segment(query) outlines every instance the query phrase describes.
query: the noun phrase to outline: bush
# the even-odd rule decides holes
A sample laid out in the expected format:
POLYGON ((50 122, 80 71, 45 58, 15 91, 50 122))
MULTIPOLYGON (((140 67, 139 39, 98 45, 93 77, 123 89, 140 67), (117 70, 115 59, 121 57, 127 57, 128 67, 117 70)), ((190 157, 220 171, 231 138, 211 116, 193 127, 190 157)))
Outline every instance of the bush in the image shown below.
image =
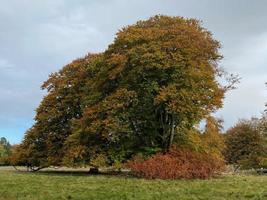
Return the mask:
POLYGON ((215 175, 223 170, 225 165, 223 160, 217 157, 210 154, 204 153, 194 152, 187 149, 183 149, 173 148, 166 154, 158 153, 146 160, 145 160, 140 157, 136 157, 132 160, 127 163, 127 167, 131 169, 133 175, 142 178, 153 179, 157 178, 162 179, 182 179, 180 178, 189 179, 195 179, 193 178, 205 179, 215 175))

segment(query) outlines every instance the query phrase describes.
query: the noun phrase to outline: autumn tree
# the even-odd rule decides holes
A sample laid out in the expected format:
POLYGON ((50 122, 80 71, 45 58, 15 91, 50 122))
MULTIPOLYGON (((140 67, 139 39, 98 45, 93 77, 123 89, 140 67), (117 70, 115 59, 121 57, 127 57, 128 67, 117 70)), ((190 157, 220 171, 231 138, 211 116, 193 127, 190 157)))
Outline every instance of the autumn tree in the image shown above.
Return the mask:
POLYGON ((142 152, 158 150, 167 152, 174 143, 179 143, 179 135, 190 130, 202 120, 222 106, 225 92, 238 80, 233 76, 226 77, 224 71, 218 67, 218 63, 222 57, 219 52, 220 45, 218 41, 214 40, 211 33, 203 27, 198 20, 179 17, 157 16, 126 27, 118 32, 114 41, 102 54, 90 55, 71 63, 58 72, 51 75, 49 79, 43 84, 42 88, 48 91, 37 110, 35 124, 26 135, 21 147, 30 155, 33 154, 37 161, 34 165, 59 165, 63 163, 70 165, 87 165, 93 161, 100 160, 108 164, 112 164, 117 161, 122 162, 138 152, 142 152), (230 85, 222 85, 218 82, 218 77, 223 79, 230 85))
POLYGON ((56 73, 51 74, 48 80, 42 85, 42 89, 46 89, 48 93, 43 100, 37 109, 35 118, 36 124, 34 126, 38 142, 41 140, 46 144, 42 144, 44 149, 41 151, 46 153, 45 154, 47 161, 50 165, 56 165, 60 164, 64 155, 63 145, 65 140, 71 133, 71 124, 72 120, 80 118, 82 115, 82 99, 85 92, 83 87, 87 79, 89 79, 95 75, 90 68, 91 62, 97 55, 90 54, 82 59, 78 59, 63 68, 63 69, 56 73))
POLYGON ((220 45, 207 30, 201 27, 199 21, 192 19, 186 19, 178 17, 156 16, 146 21, 140 21, 133 25, 124 28, 118 33, 116 39, 103 54, 103 67, 99 72, 96 86, 103 97, 96 105, 88 106, 84 109, 83 116, 77 123, 77 129, 69 139, 74 143, 73 148, 74 155, 82 160, 91 157, 84 152, 92 147, 90 137, 100 137, 107 141, 101 144, 111 151, 111 143, 118 145, 119 149, 125 153, 124 141, 128 141, 125 149, 129 152, 142 151, 146 149, 160 148, 164 153, 169 150, 174 140, 179 134, 191 128, 212 112, 221 107, 224 94, 228 87, 221 86, 216 79, 224 74, 216 64, 222 57, 218 52, 220 45), (108 103, 113 95, 113 103, 122 106, 119 111, 115 105, 107 112, 101 112, 104 108, 103 103, 108 103), (78 155, 76 150, 77 144, 84 144, 78 155), (127 95, 132 93, 131 104, 127 103, 127 95), (97 118, 95 112, 103 113, 97 118))
POLYGON ((224 138, 222 132, 223 127, 222 124, 222 120, 218 119, 214 118, 216 117, 209 116, 206 120, 206 123, 204 133, 202 134, 202 138, 204 145, 205 149, 210 153, 217 155, 219 158, 224 159, 223 154, 223 152, 225 149, 226 148, 224 138))
POLYGON ((225 139, 226 145, 225 156, 228 163, 233 164, 238 168, 240 167, 245 168, 255 168, 262 167, 267 157, 266 141, 261 133, 258 128, 257 120, 253 119, 251 120, 243 120, 238 123, 227 131, 225 139))
POLYGON ((202 126, 195 126, 190 129, 179 134, 179 135, 180 136, 175 138, 174 143, 180 148, 184 148, 189 149, 196 152, 203 153, 207 153, 216 157, 220 160, 224 161, 223 151, 225 150, 225 144, 223 135, 222 130, 223 130, 223 126, 222 125, 223 121, 212 116, 208 116, 205 120, 203 120, 202 124, 205 124, 204 128, 200 127, 202 126))
POLYGON ((42 85, 42 89, 47 90, 47 94, 43 99, 36 111, 35 122, 34 126, 26 132, 24 140, 17 148, 18 155, 15 156, 16 164, 22 164, 32 166, 38 166, 61 165, 62 159, 64 156, 64 151, 63 146, 66 139, 71 133, 72 125, 72 120, 80 118, 82 114, 82 100, 86 92, 83 88, 87 79, 89 79, 95 76, 92 66, 94 61, 98 56, 98 54, 89 54, 83 58, 78 59, 67 65, 63 69, 56 73, 51 74, 48 80, 42 85))

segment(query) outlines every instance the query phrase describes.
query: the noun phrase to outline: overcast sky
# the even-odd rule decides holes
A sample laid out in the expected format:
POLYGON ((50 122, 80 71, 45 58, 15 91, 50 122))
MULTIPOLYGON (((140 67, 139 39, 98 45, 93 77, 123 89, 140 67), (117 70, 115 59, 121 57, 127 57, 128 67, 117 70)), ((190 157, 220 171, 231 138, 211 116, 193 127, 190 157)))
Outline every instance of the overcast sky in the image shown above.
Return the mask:
POLYGON ((267 16, 267 0, 261 0, 180 0, 7 0, 0 0, 0 137, 4 136, 12 143, 20 143, 25 131, 33 124, 34 111, 45 92, 40 91, 40 86, 50 73, 58 70, 64 65, 76 58, 81 57, 88 52, 97 52, 105 50, 108 44, 112 42, 115 33, 123 26, 134 23, 138 20, 145 19, 157 14, 188 17, 203 20, 203 26, 212 32, 217 40, 221 41, 224 58, 221 64, 226 70, 232 73, 238 73, 242 79, 237 89, 227 94, 224 103, 224 108, 218 111, 217 115, 225 119, 225 128, 232 126, 240 118, 248 118, 252 116, 259 116, 264 109, 264 105, 267 100, 267 91, 264 84, 267 80, 267 28, 266 24, 267 16))

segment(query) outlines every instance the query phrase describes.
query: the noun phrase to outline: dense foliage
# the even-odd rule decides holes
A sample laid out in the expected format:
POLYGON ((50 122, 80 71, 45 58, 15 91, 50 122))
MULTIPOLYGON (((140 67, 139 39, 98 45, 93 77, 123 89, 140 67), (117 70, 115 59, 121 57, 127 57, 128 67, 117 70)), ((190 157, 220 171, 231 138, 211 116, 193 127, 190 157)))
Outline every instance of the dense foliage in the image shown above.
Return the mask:
POLYGON ((228 163, 233 164, 238 168, 260 168, 264 167, 267 168, 267 147, 266 126, 267 124, 266 117, 262 117, 264 118, 258 119, 254 118, 250 120, 243 120, 238 123, 233 127, 229 129, 226 133, 225 141, 226 145, 225 153, 225 157, 228 163))
MULTIPOLYGON (((227 89, 231 88, 236 80, 233 76, 227 77, 217 64, 222 57, 218 51, 220 47, 219 42, 213 39, 211 33, 201 26, 200 22, 194 19, 187 19, 179 17, 156 16, 144 21, 140 21, 135 24, 124 28, 118 32, 114 41, 103 53, 95 54, 90 54, 83 58, 74 61, 58 72, 51 75, 42 87, 48 92, 37 109, 35 123, 32 128, 28 130, 22 143, 17 148, 14 164, 18 164, 30 166, 68 165, 72 166, 85 165, 109 165, 126 161, 138 153, 151 154, 159 151, 167 153, 173 144, 187 143, 189 133, 194 132, 194 137, 199 138, 200 134, 195 127, 202 120, 208 117, 213 112, 222 106, 222 100, 227 89), (219 84, 218 78, 222 78, 230 85, 224 86, 219 84)), ((210 140, 211 128, 205 135, 206 140, 205 145, 223 149, 223 145, 210 140)))
POLYGON ((11 146, 9 142, 8 142, 6 138, 2 137, 0 139, 0 165, 8 165, 9 163, 9 157, 11 154, 11 146))

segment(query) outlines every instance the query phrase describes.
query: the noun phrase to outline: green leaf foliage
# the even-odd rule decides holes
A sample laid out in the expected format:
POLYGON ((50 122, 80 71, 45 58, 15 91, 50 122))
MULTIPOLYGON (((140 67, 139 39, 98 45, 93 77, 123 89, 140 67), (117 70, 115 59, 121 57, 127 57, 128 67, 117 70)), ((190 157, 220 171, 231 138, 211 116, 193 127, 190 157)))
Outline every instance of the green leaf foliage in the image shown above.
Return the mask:
MULTIPOLYGON (((220 45, 218 41, 214 40, 211 33, 201 26, 200 22, 194 19, 187 19, 180 17, 154 16, 147 20, 123 28, 118 32, 114 41, 103 53, 88 55, 71 63, 58 72, 51 75, 41 88, 48 90, 48 92, 37 109, 34 126, 26 133, 24 141, 18 148, 28 153, 23 156, 30 165, 60 165, 65 164, 73 166, 90 164, 94 160, 101 160, 108 164, 125 161, 140 152, 148 155, 153 150, 167 152, 174 143, 179 143, 179 135, 191 129, 203 119, 223 105, 224 94, 229 87, 219 84, 217 77, 224 78, 222 71, 218 66, 218 62, 222 57, 219 52, 220 45)), ((235 80, 226 78, 230 86, 235 80)))
POLYGON ((267 167, 266 160, 267 162, 267 147, 266 138, 262 128, 262 121, 264 119, 259 119, 243 120, 238 123, 233 127, 229 129, 226 133, 225 140, 226 146, 225 153, 225 157, 229 164, 234 164, 238 168, 240 167, 245 169, 250 168, 256 168, 267 167))

